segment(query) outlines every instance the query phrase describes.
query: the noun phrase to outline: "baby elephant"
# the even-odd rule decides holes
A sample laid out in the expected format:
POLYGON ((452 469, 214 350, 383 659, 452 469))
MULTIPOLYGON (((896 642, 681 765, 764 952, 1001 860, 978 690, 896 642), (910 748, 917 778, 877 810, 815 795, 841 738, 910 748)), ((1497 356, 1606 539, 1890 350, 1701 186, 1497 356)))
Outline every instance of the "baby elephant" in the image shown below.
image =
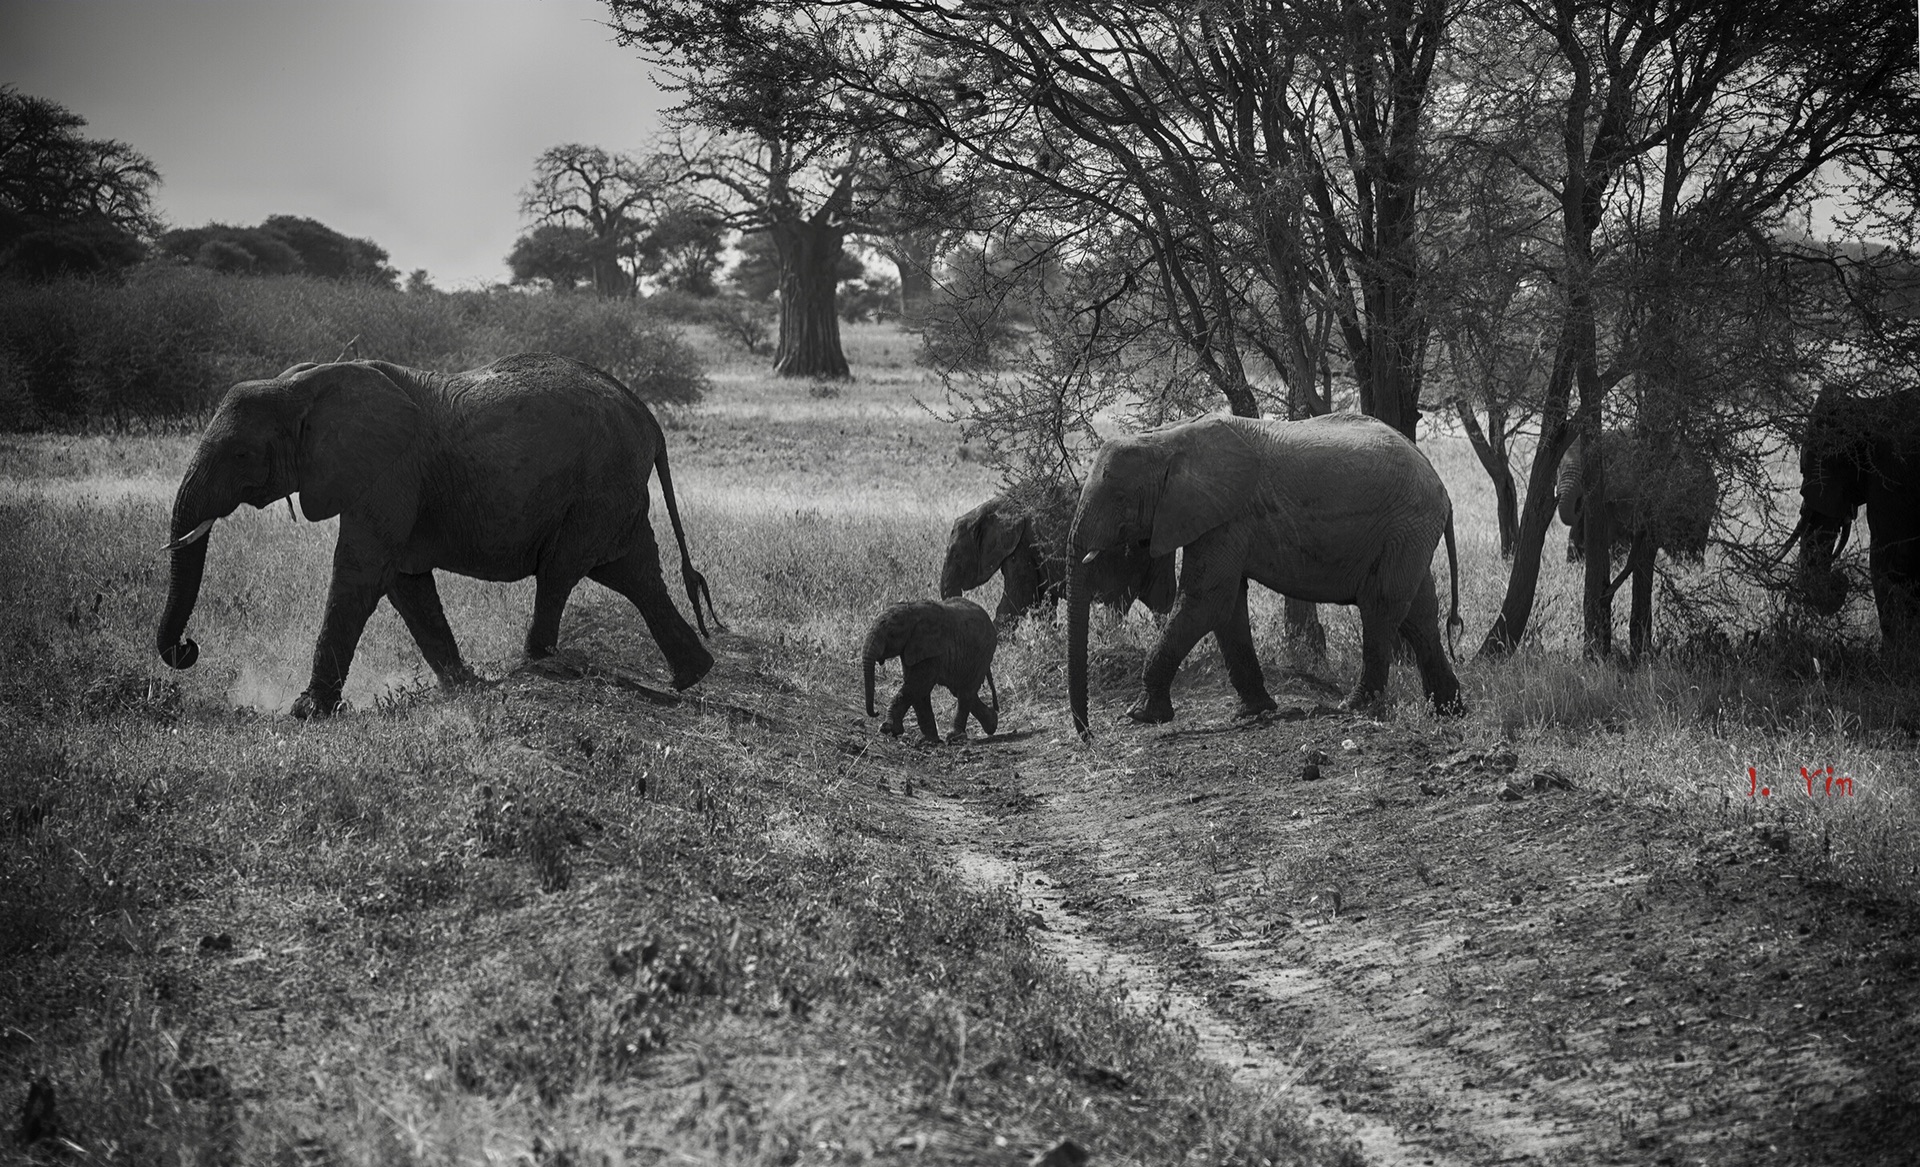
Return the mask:
POLYGON ((966 599, 922 600, 898 603, 883 611, 871 628, 863 649, 867 716, 875 716, 875 666, 896 656, 901 658, 905 678, 881 729, 892 736, 902 734, 904 715, 910 706, 915 712, 924 738, 936 743, 940 740, 933 713, 930 693, 937 684, 946 687, 957 698, 958 708, 950 741, 963 740, 968 716, 973 715, 988 736, 996 731, 998 702, 989 669, 997 644, 997 633, 991 617, 980 605, 966 599), (991 709, 978 698, 978 690, 984 680, 994 698, 991 709))

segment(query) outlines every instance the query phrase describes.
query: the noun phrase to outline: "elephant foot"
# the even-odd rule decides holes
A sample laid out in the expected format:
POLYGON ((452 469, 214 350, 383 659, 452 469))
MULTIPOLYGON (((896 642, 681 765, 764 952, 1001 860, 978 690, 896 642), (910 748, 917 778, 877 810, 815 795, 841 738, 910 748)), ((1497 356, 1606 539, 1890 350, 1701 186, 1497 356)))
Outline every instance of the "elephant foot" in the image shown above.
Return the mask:
POLYGON ((1456 689, 1450 693, 1442 694, 1437 693, 1429 694, 1436 715, 1444 717, 1457 717, 1464 716, 1467 710, 1456 689))
POLYGON ((557 643, 536 644, 529 642, 524 647, 524 657, 530 661, 539 661, 552 657, 557 651, 557 643))
POLYGON ((880 730, 885 736, 898 737, 902 735, 903 731, 903 726, 898 722, 889 721, 881 723, 880 730))
POLYGON ((310 688, 299 695, 294 703, 291 712, 292 716, 301 720, 330 718, 337 711, 341 701, 338 692, 331 695, 317 693, 310 688))
POLYGON ((702 648, 697 658, 693 658, 690 664, 675 664, 671 683, 674 690, 684 690, 696 684, 710 672, 714 664, 714 658, 702 648))
POLYGON ((1232 717, 1236 720, 1252 718, 1278 710, 1277 702, 1269 695, 1262 693, 1255 697, 1242 697, 1238 708, 1232 717))
POLYGON ((947 744, 954 745, 964 744, 969 740, 966 730, 954 730, 949 733, 946 739, 947 744))
POLYGON ((484 678, 463 664, 459 664, 439 674, 439 681, 442 687, 452 691, 479 689, 488 686, 489 682, 484 678))
POLYGON ((1347 713, 1364 714, 1377 711, 1383 699, 1384 692, 1357 688, 1339 704, 1339 711, 1347 713))
POLYGON ((1127 710, 1127 717, 1135 721, 1150 724, 1162 724, 1173 720, 1173 708, 1169 695, 1144 695, 1131 707, 1127 710))

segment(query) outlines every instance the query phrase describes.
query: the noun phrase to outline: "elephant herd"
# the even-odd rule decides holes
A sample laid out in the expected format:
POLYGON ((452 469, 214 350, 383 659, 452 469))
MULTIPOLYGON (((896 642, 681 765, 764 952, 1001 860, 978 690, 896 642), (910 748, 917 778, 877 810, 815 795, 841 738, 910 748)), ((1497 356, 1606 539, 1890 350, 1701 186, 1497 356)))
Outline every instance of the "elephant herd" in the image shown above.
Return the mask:
MULTIPOLYGON (((184 634, 197 600, 212 526, 243 503, 263 508, 297 491, 308 520, 342 519, 309 685, 293 705, 298 718, 334 713, 364 625, 383 596, 393 605, 443 686, 473 685, 479 678, 463 663, 433 582, 435 569, 496 581, 536 579, 526 655, 550 655, 571 589, 589 578, 625 595, 639 610, 681 689, 699 682, 714 662, 701 638, 721 623, 687 549, 660 424, 636 395, 609 374, 564 356, 523 354, 450 376, 370 360, 296 366, 269 380, 240 383, 224 396, 188 464, 172 510, 170 587, 155 646, 170 667, 191 668, 199 647, 184 634), (700 634, 680 615, 666 586, 649 517, 648 481, 656 470, 680 555, 680 575, 700 634)), ((1215 636, 1243 716, 1274 709, 1250 633, 1249 582, 1303 601, 1355 605, 1362 621, 1362 670, 1346 704, 1363 707, 1382 696, 1396 643, 1410 648, 1427 699, 1442 714, 1463 708, 1443 637, 1431 557, 1444 538, 1450 570, 1449 635, 1460 626, 1452 503, 1438 474, 1414 443, 1374 418, 1340 413, 1296 422, 1216 416, 1105 442, 1079 491, 1034 484, 988 500, 955 521, 939 582, 941 598, 895 604, 877 619, 863 646, 867 710, 874 717, 875 666, 900 657, 905 680, 882 728, 898 734, 910 708, 924 736, 938 740, 929 694, 942 685, 957 697, 956 736, 971 719, 993 734, 999 706, 989 670, 997 638, 995 619, 959 594, 1001 575, 1000 624, 1068 604, 1069 701, 1076 730, 1087 734, 1088 610, 1095 599, 1123 613, 1136 600, 1166 617, 1127 716, 1151 724, 1172 719, 1171 682, 1184 658, 1208 632, 1215 636)), ((1832 612, 1844 601, 1845 578, 1833 567, 1858 507, 1867 507, 1874 594, 1888 644, 1920 644, 1920 391, 1872 398, 1828 389, 1817 399, 1801 450, 1800 589, 1815 609, 1832 612)), ((1604 504, 1635 573, 1650 568, 1652 548, 1699 558, 1717 491, 1710 468, 1612 433, 1602 438, 1611 487, 1604 504)), ((1578 549, 1586 514, 1578 448, 1559 474, 1559 507, 1578 549)))

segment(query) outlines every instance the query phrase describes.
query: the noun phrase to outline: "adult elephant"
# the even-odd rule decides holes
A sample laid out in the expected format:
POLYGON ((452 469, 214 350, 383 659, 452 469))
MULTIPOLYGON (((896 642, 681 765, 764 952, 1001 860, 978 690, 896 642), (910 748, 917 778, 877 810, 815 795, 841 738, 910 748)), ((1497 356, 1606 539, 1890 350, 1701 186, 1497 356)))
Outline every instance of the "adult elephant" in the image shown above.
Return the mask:
POLYGON ((1801 447, 1802 509, 1795 535, 1801 549, 1797 579, 1801 593, 1815 609, 1829 615, 1838 611, 1846 599, 1847 582, 1835 565, 1859 506, 1864 505, 1871 539, 1869 567, 1884 646, 1891 652, 1920 652, 1920 388, 1872 397, 1829 385, 1816 399, 1801 447))
POLYGON ((1455 595, 1449 628, 1459 626, 1451 503, 1446 489, 1426 457, 1406 438, 1381 421, 1355 414, 1332 414, 1299 422, 1216 416, 1103 444, 1084 488, 1069 538, 1069 686, 1074 728, 1087 735, 1087 637, 1090 573, 1104 557, 1128 553, 1158 555, 1185 548, 1173 614, 1143 669, 1141 694, 1127 716, 1152 724, 1172 719, 1170 685, 1180 663, 1202 636, 1214 632, 1244 716, 1274 709, 1251 638, 1247 596, 1248 580, 1307 602, 1352 604, 1360 608, 1364 669, 1346 704, 1358 708, 1384 691, 1396 635, 1410 642, 1429 698, 1443 712, 1459 711, 1458 683, 1441 642, 1431 560, 1440 538, 1446 539, 1455 595))
MULTIPOLYGON (((1625 564, 1608 589, 1609 596, 1631 575, 1633 581, 1628 640, 1635 655, 1645 651, 1651 639, 1652 574, 1655 554, 1662 549, 1678 560, 1702 562, 1718 498, 1717 480, 1709 464, 1695 453, 1676 446, 1662 448, 1647 439, 1624 430, 1608 430, 1600 438, 1605 476, 1605 512, 1611 534, 1610 552, 1625 555, 1625 564)), ((1555 480, 1559 516, 1569 529, 1567 555, 1570 562, 1584 559, 1589 508, 1584 485, 1584 439, 1568 449, 1555 480)))
POLYGON ((336 709, 361 632, 382 596, 388 597, 444 686, 477 681, 461 658, 432 580, 436 568, 496 582, 536 578, 534 614, 524 647, 531 658, 553 652, 563 610, 573 586, 588 577, 624 595, 637 606, 670 665, 675 688, 692 686, 711 669, 712 657, 675 607, 664 583, 649 518, 648 478, 656 468, 680 551, 682 578, 703 635, 702 597, 713 610, 705 579, 692 566, 673 491, 662 430, 648 408, 623 384, 598 369, 561 356, 531 352, 450 377, 371 360, 293 367, 272 380, 244 382, 229 390, 209 423, 177 491, 172 514, 172 581, 156 639, 160 657, 177 670, 193 666, 199 646, 182 636, 196 604, 212 525, 243 503, 262 508, 298 490, 307 519, 341 518, 329 593, 307 687, 292 709, 296 717, 327 716, 336 709))
MULTIPOLYGON (((938 584, 942 599, 952 599, 989 581, 997 572, 1004 582, 994 621, 1012 629, 1026 614, 1053 613, 1066 588, 1068 574, 1066 540, 1079 494, 1069 486, 1054 480, 1031 480, 990 498, 954 521, 938 584)), ((1172 610, 1175 584, 1174 555, 1151 557, 1135 554, 1110 558, 1090 583, 1095 598, 1123 614, 1136 599, 1158 614, 1172 610)))

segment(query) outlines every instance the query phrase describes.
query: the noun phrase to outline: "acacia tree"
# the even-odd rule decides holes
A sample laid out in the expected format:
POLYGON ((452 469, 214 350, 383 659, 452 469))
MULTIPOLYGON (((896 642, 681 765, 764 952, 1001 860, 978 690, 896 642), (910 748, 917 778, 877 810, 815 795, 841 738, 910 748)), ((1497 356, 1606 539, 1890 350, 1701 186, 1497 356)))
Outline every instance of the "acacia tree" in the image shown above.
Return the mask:
POLYGON ((13 85, 0 85, 0 269, 37 278, 69 273, 111 272, 138 261, 144 255, 144 241, 158 228, 150 201, 161 176, 152 162, 123 142, 85 137, 86 119, 53 101, 19 93, 13 85))
POLYGON ((640 214, 657 200, 664 184, 662 176, 639 159, 578 143, 553 146, 536 158, 533 181, 521 193, 521 210, 542 225, 570 225, 586 231, 586 257, 594 290, 602 296, 629 295, 634 289, 634 276, 621 262, 632 255, 637 236, 644 230, 646 219, 640 214))
MULTIPOLYGON (((1603 350, 1600 315, 1649 265, 1627 261, 1638 250, 1695 265, 1728 263, 1747 241, 1778 228, 1788 213, 1805 205, 1829 167, 1914 149, 1915 102, 1900 81, 1914 37, 1913 13, 1903 0, 1852 3, 1839 0, 1515 0, 1497 7, 1462 41, 1487 54, 1513 55, 1517 41, 1540 68, 1475 93, 1483 107, 1499 107, 1514 132, 1487 138, 1486 151, 1552 199, 1559 218, 1553 276, 1559 302, 1553 362, 1541 403, 1541 427, 1506 596, 1481 650, 1504 654, 1521 640, 1531 610, 1559 460, 1578 432, 1597 440, 1609 391, 1632 375, 1643 400, 1662 402, 1663 414, 1647 416, 1648 433, 1678 433, 1687 395, 1712 397, 1711 386, 1679 385, 1662 371, 1673 368, 1678 283, 1638 300, 1639 309, 1618 317, 1603 350), (1559 150, 1546 156, 1512 148, 1516 141, 1539 141, 1543 122, 1557 130, 1559 150)), ((1611 620, 1608 548, 1612 537, 1602 516, 1586 523, 1585 638, 1592 652, 1609 652, 1611 620)), ((1587 497, 1605 496, 1603 459, 1583 459, 1587 497)))

